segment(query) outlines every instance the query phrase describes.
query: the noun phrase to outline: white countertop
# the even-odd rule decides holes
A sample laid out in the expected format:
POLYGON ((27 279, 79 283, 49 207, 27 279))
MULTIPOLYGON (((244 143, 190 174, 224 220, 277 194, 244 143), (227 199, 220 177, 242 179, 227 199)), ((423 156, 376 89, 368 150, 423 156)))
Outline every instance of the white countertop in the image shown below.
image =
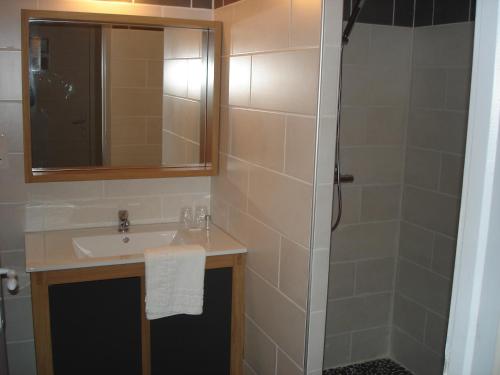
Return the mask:
MULTIPOLYGON (((103 228, 95 228, 64 230, 40 232, 29 232, 25 234, 26 258, 26 272, 34 272, 80 268, 121 264, 140 263, 144 262, 143 253, 128 255, 120 255, 105 257, 93 257, 83 258, 78 256, 73 245, 73 238, 90 236, 113 235, 118 234, 116 227, 107 227, 103 228)), ((210 225, 210 230, 184 230, 179 223, 169 223, 167 224, 132 225, 128 234, 164 231, 177 231, 182 240, 182 244, 198 244, 205 248, 207 256, 215 256, 247 253, 247 248, 214 225, 210 225)))

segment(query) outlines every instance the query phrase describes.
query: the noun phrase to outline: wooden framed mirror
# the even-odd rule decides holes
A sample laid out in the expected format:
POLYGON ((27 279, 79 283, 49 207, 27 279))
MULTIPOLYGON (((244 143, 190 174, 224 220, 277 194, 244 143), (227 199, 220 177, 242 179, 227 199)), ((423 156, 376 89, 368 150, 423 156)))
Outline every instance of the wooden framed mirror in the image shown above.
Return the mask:
POLYGON ((220 90, 221 26, 220 22, 103 14, 22 10, 22 53, 25 180, 31 182, 205 176, 217 174, 220 90))

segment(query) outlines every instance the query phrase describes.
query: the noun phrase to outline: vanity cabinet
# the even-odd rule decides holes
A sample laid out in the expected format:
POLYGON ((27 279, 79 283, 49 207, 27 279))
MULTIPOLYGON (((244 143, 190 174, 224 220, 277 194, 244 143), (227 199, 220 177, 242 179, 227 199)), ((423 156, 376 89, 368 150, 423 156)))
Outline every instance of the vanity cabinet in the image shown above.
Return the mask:
POLYGON ((243 341, 243 284, 244 254, 206 257, 204 308, 203 314, 198 316, 180 315, 149 321, 145 317, 144 263, 139 263, 64 270, 35 272, 31 274, 32 284, 33 314, 38 375, 102 375, 106 374, 135 375, 240 375, 242 371, 243 341))

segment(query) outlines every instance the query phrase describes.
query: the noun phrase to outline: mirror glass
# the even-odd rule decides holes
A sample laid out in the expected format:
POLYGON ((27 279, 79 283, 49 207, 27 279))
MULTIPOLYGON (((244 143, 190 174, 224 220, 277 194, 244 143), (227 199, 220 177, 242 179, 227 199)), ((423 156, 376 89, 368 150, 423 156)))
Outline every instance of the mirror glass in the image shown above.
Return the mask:
POLYGON ((169 27, 134 26, 114 24, 33 20, 29 24, 29 91, 32 169, 95 167, 150 167, 158 166, 175 167, 206 166, 210 161, 209 140, 211 131, 207 125, 207 101, 211 97, 207 91, 212 43, 210 30, 169 27))

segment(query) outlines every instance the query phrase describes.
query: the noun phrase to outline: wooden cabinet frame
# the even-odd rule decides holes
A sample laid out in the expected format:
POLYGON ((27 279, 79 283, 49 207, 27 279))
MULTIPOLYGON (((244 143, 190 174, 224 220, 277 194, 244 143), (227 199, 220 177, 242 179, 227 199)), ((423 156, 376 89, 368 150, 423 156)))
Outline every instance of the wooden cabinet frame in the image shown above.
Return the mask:
MULTIPOLYGON (((31 274, 32 301, 36 357, 37 371, 38 375, 54 375, 53 365, 49 297, 49 286, 53 285, 136 277, 141 278, 141 313, 142 317, 141 326, 142 352, 142 375, 150 375, 151 371, 150 364, 150 323, 145 314, 145 267, 143 262, 134 264, 129 264, 64 270, 35 272, 31 274)), ((207 257, 205 269, 232 268, 232 293, 230 375, 242 375, 243 350, 244 342, 244 278, 245 258, 244 254, 207 257)))

